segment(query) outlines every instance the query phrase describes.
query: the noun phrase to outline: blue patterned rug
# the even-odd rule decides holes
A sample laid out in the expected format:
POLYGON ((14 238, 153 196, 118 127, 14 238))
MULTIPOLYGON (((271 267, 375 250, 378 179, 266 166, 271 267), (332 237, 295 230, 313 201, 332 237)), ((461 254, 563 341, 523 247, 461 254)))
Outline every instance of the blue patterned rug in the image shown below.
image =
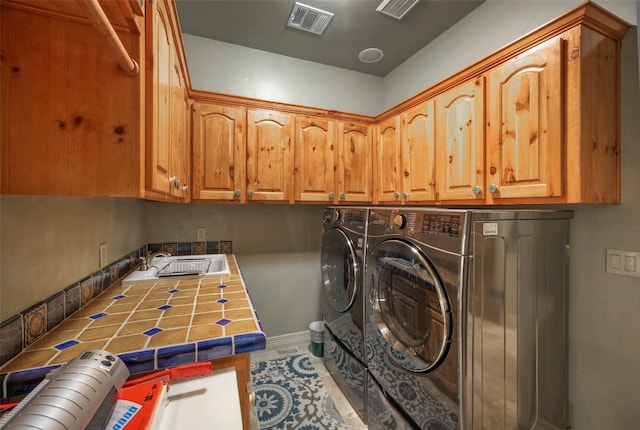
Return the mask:
POLYGON ((345 430, 349 429, 337 410, 309 358, 305 353, 256 363, 251 365, 252 384, 256 397, 256 410, 261 430, 274 429, 329 430, 345 430))

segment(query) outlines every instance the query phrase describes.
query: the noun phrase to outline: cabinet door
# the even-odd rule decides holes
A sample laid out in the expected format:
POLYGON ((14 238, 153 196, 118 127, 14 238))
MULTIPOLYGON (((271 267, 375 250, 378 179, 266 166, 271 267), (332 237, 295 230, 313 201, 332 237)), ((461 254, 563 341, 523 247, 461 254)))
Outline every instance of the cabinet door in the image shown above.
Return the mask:
POLYGON ((196 103, 193 109, 193 198, 198 199, 221 200, 234 200, 242 202, 246 200, 245 165, 246 149, 246 109, 239 107, 233 107, 196 103))
POLYGON ((189 151, 190 147, 189 142, 189 102, 185 80, 180 69, 176 50, 173 50, 172 55, 173 58, 172 69, 170 111, 170 168, 169 175, 170 181, 171 195, 180 198, 189 198, 189 151))
POLYGON ((398 178, 400 161, 400 140, 401 136, 400 123, 400 116, 396 116, 388 119, 378 124, 378 134, 376 148, 374 173, 375 183, 375 193, 377 202, 383 203, 388 202, 400 202, 399 182, 398 178))
POLYGON ((484 198, 484 112, 483 91, 484 79, 480 77, 457 86, 440 95, 436 99, 437 120, 436 125, 437 188, 439 200, 471 200, 484 198))
POLYGON ((562 195, 562 149, 563 143, 561 102, 562 98, 561 51, 561 39, 557 37, 505 63, 489 73, 489 125, 488 129, 489 185, 490 198, 547 197, 562 195))
POLYGON ((334 149, 335 133, 335 121, 322 118, 316 118, 305 116, 296 116, 295 121, 295 145, 294 150, 295 166, 294 170, 295 180, 295 200, 303 202, 333 202, 335 195, 335 153, 334 149))
POLYGON ((368 203, 372 202, 372 129, 370 125, 339 122, 338 127, 338 163, 337 168, 339 201, 347 203, 352 202, 363 202, 368 203))
POLYGON ((401 169, 400 174, 402 181, 402 197, 404 201, 422 202, 435 200, 435 126, 433 100, 428 101, 408 110, 402 114, 402 140, 401 169))
POLYGON ((293 176, 292 167, 293 163, 292 140, 293 121, 291 116, 280 112, 263 110, 249 110, 247 122, 248 131, 247 138, 247 196, 249 201, 270 201, 293 202, 292 190, 293 176))
POLYGON ((153 191, 169 194, 170 190, 169 172, 171 168, 170 163, 171 154, 170 145, 170 113, 172 66, 173 62, 172 55, 171 30, 165 2, 158 1, 149 7, 151 12, 147 18, 151 20, 152 36, 150 41, 152 45, 151 49, 147 49, 148 54, 147 59, 152 71, 151 78, 147 80, 148 89, 147 93, 151 94, 150 111, 147 121, 148 139, 146 147, 146 161, 147 169, 146 188, 153 191))

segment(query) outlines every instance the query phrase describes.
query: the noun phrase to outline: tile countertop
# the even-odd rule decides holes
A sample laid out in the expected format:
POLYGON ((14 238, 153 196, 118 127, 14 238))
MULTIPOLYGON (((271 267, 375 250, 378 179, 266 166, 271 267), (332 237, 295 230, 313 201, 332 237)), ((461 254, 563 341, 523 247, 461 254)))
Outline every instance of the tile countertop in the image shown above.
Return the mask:
POLYGON ((86 306, 65 320, 57 327, 0 368, 0 381, 2 385, 2 399, 29 393, 49 372, 77 356, 85 349, 102 349, 118 355, 127 365, 132 375, 192 362, 210 360, 265 349, 266 338, 233 255, 226 254, 231 276, 210 276, 197 278, 177 277, 150 282, 114 284, 86 306))

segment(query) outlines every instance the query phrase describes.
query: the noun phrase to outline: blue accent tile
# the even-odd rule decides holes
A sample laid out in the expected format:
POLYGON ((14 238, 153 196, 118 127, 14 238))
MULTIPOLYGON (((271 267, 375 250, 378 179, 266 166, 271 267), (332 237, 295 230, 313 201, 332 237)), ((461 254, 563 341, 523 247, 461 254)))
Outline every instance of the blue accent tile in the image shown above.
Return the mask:
POLYGON ((64 291, 61 291, 53 295, 46 300, 47 310, 47 331, 49 331, 59 324, 64 320, 65 314, 65 296, 64 291))
POLYGON ((119 358, 126 364, 131 375, 135 374, 152 371, 156 369, 155 364, 155 354, 153 350, 146 351, 142 351, 123 354, 118 354, 119 358))
POLYGON ((90 319, 96 320, 103 317, 109 315, 106 313, 103 312, 89 316, 90 319))
POLYGON ((222 284, 218 286, 219 289, 223 289, 228 287, 227 286, 223 284, 222 284))
POLYGON ((77 311, 80 307, 80 283, 76 283, 71 286, 65 289, 65 318, 69 317, 72 314, 77 311))
POLYGON ((225 298, 217 300, 217 302, 223 304, 229 302, 229 300, 227 299, 223 299, 225 298))
MULTIPOLYGON (((2 374, 0 374, 0 399, 4 399, 8 397, 4 391, 4 381, 6 378, 8 374, 4 373, 2 374)), ((3 413, 1 409, 0 411, 0 415, 1 417, 3 413)))
POLYGON ((216 324, 223 326, 231 322, 232 321, 224 318, 217 321, 216 320, 216 324))
POLYGON ((196 348, 195 344, 187 344, 185 345, 181 345, 158 349, 157 356, 157 365, 158 369, 162 369, 183 364, 196 362, 196 355, 195 354, 196 348))
POLYGON ((60 367, 60 365, 38 368, 10 373, 6 378, 6 396, 17 396, 29 393, 41 382, 50 371, 60 367))
POLYGON ((219 242, 215 241, 211 242, 206 242, 206 254, 218 254, 219 252, 219 242))
POLYGON ((149 254, 156 253, 154 252, 159 252, 163 251, 163 244, 159 243, 161 244, 148 244, 147 247, 149 254))
POLYGON ((221 338, 203 341, 198 343, 198 361, 210 360, 221 357, 229 356, 233 354, 233 349, 232 338, 228 337, 221 338))
POLYGON ((143 334, 147 335, 148 336, 152 336, 162 331, 163 330, 157 327, 154 327, 143 332, 143 334))
POLYGON ((0 327, 0 366, 4 364, 22 351, 23 341, 23 336, 22 315, 15 315, 14 317, 6 321, 4 321, 0 327))
POLYGON ((170 289, 172 290, 168 290, 168 293, 172 294, 176 293, 180 291, 179 289, 170 289))
POLYGON ((119 300, 126 297, 125 295, 118 295, 111 298, 114 300, 119 300))
POLYGON ((55 348, 59 350, 63 350, 75 345, 79 343, 78 341, 74 340, 70 340, 68 341, 67 341, 57 345, 55 345, 55 348))
POLYGON ((248 334, 243 334, 234 336, 234 354, 244 353, 253 351, 262 350, 266 348, 266 336, 262 333, 252 333, 248 334))
POLYGON ((172 306, 167 304, 162 306, 161 306, 156 309, 163 310, 163 311, 171 308, 172 308, 172 306))
POLYGON ((183 242, 177 244, 177 255, 191 255, 191 242, 187 243, 183 242))

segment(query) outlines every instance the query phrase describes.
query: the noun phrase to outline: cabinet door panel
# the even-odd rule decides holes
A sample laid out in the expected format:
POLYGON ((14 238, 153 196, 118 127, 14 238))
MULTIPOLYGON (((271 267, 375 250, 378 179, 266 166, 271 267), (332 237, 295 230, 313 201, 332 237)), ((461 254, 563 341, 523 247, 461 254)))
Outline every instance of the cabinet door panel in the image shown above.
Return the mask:
POLYGON ((346 202, 372 202, 372 174, 372 131, 370 126, 358 124, 340 122, 338 128, 338 150, 339 154, 338 173, 338 183, 339 201, 346 202))
POLYGON ((188 123, 189 115, 189 104, 185 81, 180 70, 177 55, 174 49, 172 55, 173 59, 172 68, 172 78, 170 108, 170 147, 171 151, 170 156, 170 163, 171 169, 169 173, 169 178, 175 177, 176 181, 171 183, 171 194, 176 197, 181 198, 187 198, 190 196, 189 189, 189 133, 188 123))
POLYGON ((407 201, 435 201, 435 125, 433 107, 433 101, 428 101, 409 110, 403 114, 402 157, 402 168, 400 173, 402 178, 402 194, 407 201))
POLYGON ((291 116, 273 111, 249 110, 247 124, 248 128, 247 153, 247 174, 248 200, 263 201, 292 201, 292 184, 293 180, 292 169, 292 154, 291 142, 293 125, 291 116))
POLYGON ((378 125, 378 137, 376 146, 375 165, 375 182, 376 198, 378 202, 392 202, 399 201, 399 187, 398 172, 400 160, 400 115, 386 120, 378 125))
POLYGON ((244 201, 246 196, 245 189, 245 150, 246 110, 242 108, 197 104, 195 108, 193 122, 194 126, 193 153, 193 197, 199 199, 226 200, 233 200, 244 201))
POLYGON ((437 183, 440 200, 459 200, 482 199, 484 194, 482 190, 484 182, 484 110, 483 91, 484 81, 482 77, 459 85, 436 98, 437 114, 436 143, 438 179, 437 183))
POLYGON ((561 40, 557 37, 491 71, 489 75, 490 100, 489 137, 488 145, 490 152, 489 183, 498 188, 493 198, 541 197, 558 196, 562 195, 562 164, 561 63, 561 40))
POLYGON ((172 46, 170 37, 171 31, 165 4, 157 1, 152 7, 153 33, 152 42, 153 46, 150 62, 153 68, 153 77, 148 84, 152 86, 152 113, 150 117, 151 143, 147 147, 148 170, 147 175, 147 188, 156 191, 169 194, 170 190, 169 174, 170 168, 170 114, 171 92, 172 62, 172 46))
POLYGON ((295 167, 294 171, 295 177, 295 195, 297 201, 317 201, 332 202, 334 198, 329 196, 334 192, 335 154, 334 150, 335 130, 335 121, 320 118, 296 117, 295 122, 296 137, 295 146, 295 167))

